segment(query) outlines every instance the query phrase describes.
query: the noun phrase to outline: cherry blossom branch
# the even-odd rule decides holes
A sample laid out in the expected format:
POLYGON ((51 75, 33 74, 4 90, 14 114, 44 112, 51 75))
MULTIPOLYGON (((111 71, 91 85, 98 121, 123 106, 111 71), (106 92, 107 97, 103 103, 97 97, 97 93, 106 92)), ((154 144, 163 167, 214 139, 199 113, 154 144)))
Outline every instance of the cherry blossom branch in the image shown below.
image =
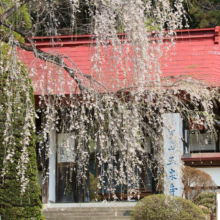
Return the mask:
MULTIPOLYGON (((48 62, 53 63, 64 68, 75 81, 78 84, 79 88, 81 91, 82 92, 88 91, 88 89, 82 85, 82 81, 76 76, 77 73, 80 74, 79 72, 69 67, 68 66, 62 59, 60 56, 52 55, 37 48, 32 39, 26 33, 26 32, 19 29, 5 22, 3 22, 2 25, 13 31, 14 31, 19 34, 29 42, 31 46, 29 46, 21 42, 17 42, 19 47, 27 51, 31 51, 34 52, 35 57, 48 62)), ((0 36, 2 41, 8 43, 9 40, 3 36, 1 34, 0 36)))
MULTIPOLYGON (((31 46, 29 46, 23 43, 19 42, 18 43, 20 48, 25 49, 23 50, 34 52, 35 57, 40 58, 40 59, 48 62, 53 63, 64 68, 75 81, 79 87, 81 91, 81 92, 86 91, 88 91, 88 88, 87 88, 82 85, 82 81, 75 75, 78 74, 98 84, 103 87, 106 91, 109 91, 106 87, 92 77, 93 76, 87 75, 82 73, 77 66, 69 57, 65 56, 64 58, 66 58, 72 62, 77 69, 77 71, 72 68, 71 68, 62 60, 61 56, 52 55, 37 48, 33 41, 28 35, 26 32, 11 25, 3 21, 9 17, 17 10, 15 6, 14 6, 6 12, 9 12, 7 13, 5 12, 2 20, 0 20, 0 24, 1 24, 7 28, 19 34, 29 42, 31 46)), ((8 44, 8 40, 1 35, 0 34, 1 39, 8 44)), ((25 0, 27 1, 22 1, 24 5, 25 4, 31 0, 25 0)))
POLYGON ((75 63, 76 62, 72 62, 74 61, 67 56, 64 56, 64 58, 68 59, 76 68, 77 69, 79 74, 84 77, 89 79, 89 80, 94 82, 98 84, 102 87, 107 91, 110 92, 110 90, 109 90, 101 83, 95 79, 91 75, 87 75, 81 72, 81 71, 75 63))

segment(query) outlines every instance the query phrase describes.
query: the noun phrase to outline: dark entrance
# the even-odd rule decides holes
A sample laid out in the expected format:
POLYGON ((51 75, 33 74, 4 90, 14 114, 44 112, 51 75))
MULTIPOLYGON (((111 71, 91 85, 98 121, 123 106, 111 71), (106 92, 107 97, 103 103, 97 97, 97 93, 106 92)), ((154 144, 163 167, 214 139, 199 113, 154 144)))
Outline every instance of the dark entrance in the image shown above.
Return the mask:
POLYGON ((74 170, 75 164, 71 163, 58 163, 57 166, 57 199, 59 203, 71 202, 75 202, 76 200, 76 188, 77 190, 76 183, 76 173, 72 170, 74 170))
POLYGON ((71 140, 70 135, 72 135, 67 133, 65 134, 58 134, 57 137, 58 148, 57 149, 57 158, 56 162, 57 166, 56 187, 56 202, 61 203, 73 203, 88 202, 90 201, 89 190, 89 172, 88 170, 87 176, 87 180, 82 181, 79 183, 77 183, 77 167, 75 162, 75 156, 74 149, 75 145, 74 141, 71 140), (69 152, 67 152, 65 144, 63 144, 68 138, 69 140, 69 148, 73 149, 69 152))

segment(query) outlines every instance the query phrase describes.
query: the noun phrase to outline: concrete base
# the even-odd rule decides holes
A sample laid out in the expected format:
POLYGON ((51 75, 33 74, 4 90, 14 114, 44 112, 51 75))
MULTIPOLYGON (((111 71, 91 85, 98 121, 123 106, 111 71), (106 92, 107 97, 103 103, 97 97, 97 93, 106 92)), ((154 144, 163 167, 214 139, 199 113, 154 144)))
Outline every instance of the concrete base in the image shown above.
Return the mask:
POLYGON ((60 208, 83 207, 115 207, 133 207, 138 203, 136 202, 132 202, 125 201, 121 202, 99 202, 81 203, 55 203, 43 204, 43 209, 48 208, 60 208))
POLYGON ((47 220, 114 220, 129 220, 131 211, 133 208, 137 203, 138 202, 105 202, 107 203, 101 202, 97 202, 95 203, 58 203, 44 204, 42 212, 43 214, 47 220))

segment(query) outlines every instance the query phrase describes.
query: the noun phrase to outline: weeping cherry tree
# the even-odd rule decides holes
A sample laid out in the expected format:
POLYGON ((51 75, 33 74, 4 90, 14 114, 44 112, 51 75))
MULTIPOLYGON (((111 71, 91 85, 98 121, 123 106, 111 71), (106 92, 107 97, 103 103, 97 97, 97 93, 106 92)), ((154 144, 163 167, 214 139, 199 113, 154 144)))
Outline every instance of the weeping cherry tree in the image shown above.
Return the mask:
MULTIPOLYGON (((161 60, 168 58, 169 50, 175 46, 175 30, 183 28, 183 21, 187 23, 183 6, 181 0, 177 0, 171 5, 169 0, 83 0, 73 0, 65 1, 68 7, 66 18, 72 33, 89 33, 92 41, 91 54, 92 69, 90 75, 86 74, 65 54, 59 54, 55 47, 51 47, 51 52, 46 52, 38 48, 32 38, 39 33, 49 36, 59 36, 59 30, 61 19, 57 0, 10 0, 1 2, 0 24, 1 28, 0 35, 1 44, 6 43, 16 52, 16 47, 33 52, 35 57, 42 60, 51 78, 56 72, 59 76, 55 83, 59 92, 55 92, 53 84, 45 91, 42 84, 33 85, 35 89, 41 88, 41 93, 38 111, 45 117, 41 126, 38 154, 44 149, 47 159, 50 155, 49 142, 52 130, 65 134, 70 132, 71 136, 62 143, 70 154, 74 149, 78 184, 86 180, 88 171, 90 152, 94 150, 99 169, 99 188, 104 189, 116 199, 118 199, 115 193, 116 187, 123 185, 128 188, 128 198, 131 198, 133 193, 138 194, 141 168, 145 163, 153 171, 157 165, 157 178, 163 173, 164 162, 163 157, 163 113, 179 113, 183 119, 189 122, 192 118, 197 125, 203 123, 206 129, 212 131, 215 135, 215 127, 216 117, 213 110, 215 104, 219 99, 218 89, 209 86, 194 77, 181 75, 177 76, 163 77, 161 69, 161 60), (25 26, 25 21, 19 13, 24 5, 27 5, 31 23, 29 27, 25 26), (18 23, 11 22, 11 17, 17 15, 20 19, 18 23), (150 137, 152 149, 149 153, 147 149, 148 137, 150 137), (70 92, 69 97, 65 95, 64 86, 68 86, 70 92), (87 20, 83 20, 81 12, 86 14, 87 20), (69 79, 63 78, 63 73, 68 73, 69 79), (75 143, 73 150, 71 141, 75 143), (105 77, 111 77, 110 81, 105 77)), ((27 149, 24 142, 21 158, 17 164, 19 171, 16 178, 20 178, 24 174, 29 177, 26 171, 28 165, 24 161, 28 159, 27 149)), ((4 158, 5 164, 12 159, 9 155, 11 150, 7 148, 10 139, 15 134, 9 133, 7 125, 4 129, 4 158)), ((7 106, 11 106, 10 91, 6 91, 7 106)), ((34 77, 37 73, 37 69, 31 67, 29 78, 34 77)), ((12 112, 7 111, 7 124, 11 124, 12 112)), ((1 70, 1 75, 4 68, 11 68, 11 61, 3 67, 0 60, 1 70)), ((27 139, 31 128, 27 127, 23 137, 27 139)), ((3 166, 1 173, 3 179, 8 166, 3 166)), ((21 180, 21 192, 26 190, 26 185, 21 180)), ((19 73, 15 72, 13 78, 16 82, 19 73)), ((31 109, 26 109, 26 115, 30 114, 31 109)), ((34 121, 30 121, 32 127, 35 127, 34 121)), ((14 70, 18 64, 13 64, 14 70)), ((42 73, 42 83, 45 77, 42 73)))

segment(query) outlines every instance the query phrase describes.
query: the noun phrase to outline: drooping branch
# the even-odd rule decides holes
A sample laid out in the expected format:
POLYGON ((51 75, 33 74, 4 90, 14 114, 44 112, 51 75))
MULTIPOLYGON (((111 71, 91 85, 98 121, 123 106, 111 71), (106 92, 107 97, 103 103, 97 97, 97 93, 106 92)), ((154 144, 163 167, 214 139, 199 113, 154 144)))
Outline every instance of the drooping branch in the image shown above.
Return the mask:
MULTIPOLYGON (((0 15, 0 25, 2 25, 7 28, 19 34, 20 35, 29 42, 31 46, 25 44, 21 42, 18 42, 18 46, 23 49, 27 51, 31 51, 34 52, 35 57, 40 58, 41 60, 56 64, 57 65, 63 67, 75 81, 79 87, 80 91, 82 92, 87 90, 89 90, 82 85, 82 81, 76 76, 77 73, 81 75, 82 75, 81 72, 78 72, 72 68, 68 67, 68 65, 64 62, 60 56, 55 56, 41 50, 36 47, 33 41, 29 36, 28 31, 22 30, 13 26, 4 21, 8 18, 15 12, 25 4, 31 1, 32 0, 21 0, 20 2, 14 5, 8 10, 4 13, 0 15)), ((9 39, 4 37, 5 36, 0 35, 1 40, 7 43, 8 43, 9 39)), ((91 78, 90 76, 86 78, 91 78)))
MULTIPOLYGON (((28 35, 25 31, 19 29, 5 22, 3 22, 2 25, 11 30, 17 33, 27 40, 30 44, 30 46, 23 43, 22 42, 18 42, 18 46, 24 50, 34 52, 35 57, 40 58, 41 60, 49 62, 55 64, 64 68, 75 81, 79 87, 82 93, 86 91, 89 90, 82 85, 82 81, 75 75, 78 74, 82 75, 81 73, 74 69, 69 67, 68 66, 62 59, 61 56, 59 56, 53 55, 43 51, 36 47, 36 46, 33 41, 28 35)), ((9 42, 9 39, 4 37, 5 36, 0 35, 1 40, 7 43, 9 42)), ((84 75, 85 77, 90 78, 92 77, 90 76, 84 75)))
MULTIPOLYGON (((24 50, 33 52, 36 58, 40 58, 41 60, 49 62, 55 64, 64 68, 75 81, 79 87, 82 93, 83 92, 88 91, 88 88, 87 88, 82 85, 82 81, 76 76, 76 74, 80 75, 88 79, 92 82, 96 83, 100 85, 106 90, 107 90, 107 88, 99 82, 92 77, 92 76, 84 74, 79 70, 75 64, 74 64, 77 69, 78 70, 69 67, 63 60, 61 56, 52 55, 37 48, 33 41, 30 37, 28 31, 19 29, 19 28, 13 26, 13 25, 6 23, 3 18, 1 21, 0 19, 0 24, 12 31, 13 31, 20 35, 30 43, 30 46, 25 44, 21 42, 18 42, 18 46, 24 50)), ((9 12, 5 17, 9 17, 17 10, 15 6, 12 7, 12 8, 7 11, 11 10, 11 14, 9 16, 9 12)), ((8 43, 8 39, 0 35, 1 39, 2 40, 7 43, 8 43)), ((25 4, 31 0, 25 0, 27 1, 22 1, 24 5, 25 4)), ((70 60, 69 58, 65 56, 65 58, 66 58, 70 60)), ((72 59, 71 62, 73 62, 72 59)))

